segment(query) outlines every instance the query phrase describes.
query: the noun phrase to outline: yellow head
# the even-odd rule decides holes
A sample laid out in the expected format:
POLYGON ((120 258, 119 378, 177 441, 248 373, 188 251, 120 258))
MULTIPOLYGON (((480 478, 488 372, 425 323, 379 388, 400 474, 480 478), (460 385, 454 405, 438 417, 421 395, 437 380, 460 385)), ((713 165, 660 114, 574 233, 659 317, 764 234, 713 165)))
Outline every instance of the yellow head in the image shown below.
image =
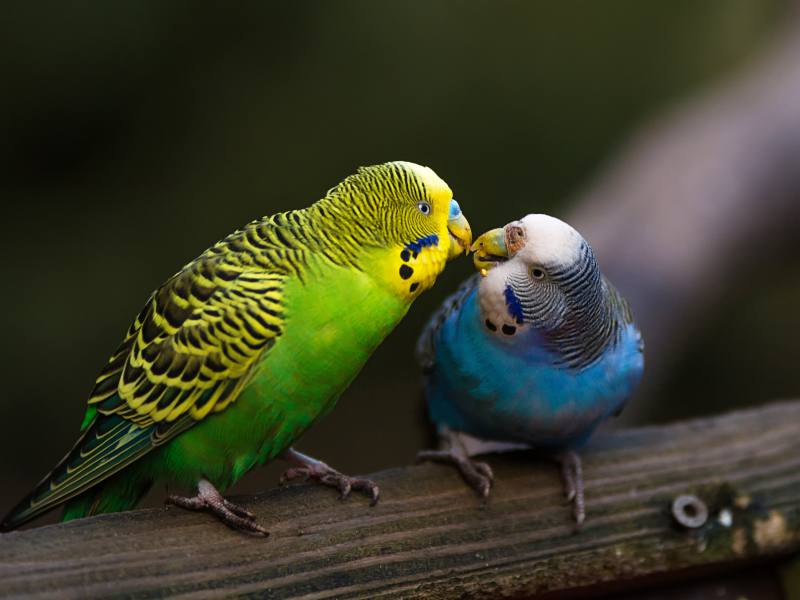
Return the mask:
POLYGON ((331 195, 351 211, 351 218, 374 232, 376 244, 384 243, 405 245, 437 237, 439 241, 449 240, 448 260, 456 257, 463 251, 467 251, 471 244, 471 231, 448 185, 429 168, 408 162, 398 161, 374 166, 360 168, 356 174, 349 177, 331 191, 331 195))

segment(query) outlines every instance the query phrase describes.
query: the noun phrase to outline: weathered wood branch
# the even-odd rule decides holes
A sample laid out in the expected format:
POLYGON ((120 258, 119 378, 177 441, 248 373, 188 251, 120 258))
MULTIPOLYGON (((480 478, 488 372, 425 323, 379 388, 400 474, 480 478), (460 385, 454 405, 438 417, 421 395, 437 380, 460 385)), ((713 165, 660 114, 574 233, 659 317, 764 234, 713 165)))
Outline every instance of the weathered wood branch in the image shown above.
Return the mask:
POLYGON ((384 499, 372 510, 359 495, 340 503, 333 490, 317 485, 296 485, 241 499, 272 531, 268 540, 232 532, 209 515, 172 508, 108 515, 6 535, 0 538, 0 596, 35 598, 209 598, 213 597, 324 598, 402 597, 455 598, 520 597, 536 593, 560 591, 559 597, 576 597, 590 590, 638 587, 664 576, 674 577, 701 569, 726 568, 800 549, 800 401, 708 419, 613 433, 591 443, 584 454, 588 522, 575 533, 555 466, 527 452, 489 457, 496 474, 491 506, 479 511, 478 499, 452 467, 431 464, 375 474, 384 499), (674 497, 693 493, 705 503, 711 516, 703 527, 689 530, 678 525, 669 511, 674 497))

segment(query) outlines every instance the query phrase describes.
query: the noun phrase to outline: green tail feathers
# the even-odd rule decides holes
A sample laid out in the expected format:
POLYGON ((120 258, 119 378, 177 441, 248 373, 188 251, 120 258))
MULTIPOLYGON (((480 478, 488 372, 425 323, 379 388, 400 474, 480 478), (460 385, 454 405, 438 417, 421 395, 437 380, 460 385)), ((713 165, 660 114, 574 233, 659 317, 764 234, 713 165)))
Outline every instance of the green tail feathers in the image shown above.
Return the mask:
POLYGON ((61 517, 61 522, 102 514, 133 510, 138 509, 152 486, 152 481, 129 481, 129 475, 122 472, 104 481, 66 502, 61 517))
POLYGON ((135 508, 149 489, 151 477, 142 475, 140 463, 131 470, 132 463, 153 449, 152 436, 155 426, 140 428, 115 415, 98 417, 84 431, 78 442, 69 453, 46 478, 39 483, 34 490, 14 507, 0 524, 0 532, 10 531, 66 502, 70 508, 66 513, 75 514, 71 518, 135 508), (122 500, 127 493, 132 499, 126 502, 122 500), (94 500, 85 499, 94 494, 94 500))
MULTIPOLYGON (((135 465, 134 470, 124 469, 78 494, 66 499, 60 522, 101 514, 137 509, 142 503, 153 484, 152 478, 142 476, 135 465)), ((0 532, 8 532, 57 507, 63 500, 53 502, 37 501, 42 495, 41 490, 48 488, 53 476, 49 476, 27 497, 14 508, 0 525, 0 532)))

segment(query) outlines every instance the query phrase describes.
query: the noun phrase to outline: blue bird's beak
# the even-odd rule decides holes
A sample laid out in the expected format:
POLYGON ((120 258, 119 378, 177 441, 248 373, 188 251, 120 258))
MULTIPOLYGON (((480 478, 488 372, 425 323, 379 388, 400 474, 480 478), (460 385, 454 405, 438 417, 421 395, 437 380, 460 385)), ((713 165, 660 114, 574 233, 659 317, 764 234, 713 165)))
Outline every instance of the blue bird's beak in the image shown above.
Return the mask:
POLYGON ((483 276, 487 275, 488 271, 505 261, 509 258, 505 237, 505 228, 499 228, 487 232, 480 236, 470 248, 474 252, 473 261, 476 269, 480 271, 483 276))
POLYGON ((526 230, 521 222, 515 221, 502 228, 495 229, 485 233, 476 240, 470 249, 474 252, 473 261, 476 268, 483 276, 487 275, 489 270, 506 261, 524 247, 527 241, 526 230))
POLYGON ((472 242, 472 235, 470 226, 463 214, 458 203, 454 198, 450 202, 450 208, 449 219, 447 225, 450 241, 450 248, 448 254, 448 261, 458 256, 465 251, 468 255, 470 246, 472 242))

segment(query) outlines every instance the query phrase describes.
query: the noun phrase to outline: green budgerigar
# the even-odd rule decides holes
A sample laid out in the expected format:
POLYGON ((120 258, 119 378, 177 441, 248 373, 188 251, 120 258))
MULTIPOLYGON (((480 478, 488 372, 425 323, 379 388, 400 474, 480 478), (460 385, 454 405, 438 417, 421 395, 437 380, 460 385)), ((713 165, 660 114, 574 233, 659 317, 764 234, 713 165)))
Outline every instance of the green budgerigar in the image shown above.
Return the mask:
POLYGON ((431 287, 447 262, 471 245, 471 231, 448 186, 430 169, 403 161, 359 169, 311 207, 258 220, 218 242, 155 291, 100 375, 90 396, 80 439, 58 466, 4 518, 0 530, 8 531, 65 502, 62 521, 105 513, 136 509, 154 483, 198 489, 195 497, 170 496, 168 502, 187 508, 209 510, 233 528, 268 534, 249 512, 219 495, 246 472, 279 457, 292 464, 284 478, 302 477, 337 487, 345 498, 351 489, 360 489, 377 501, 379 490, 370 480, 348 477, 291 449, 292 444, 328 413, 380 343, 401 320, 420 293, 431 287))

